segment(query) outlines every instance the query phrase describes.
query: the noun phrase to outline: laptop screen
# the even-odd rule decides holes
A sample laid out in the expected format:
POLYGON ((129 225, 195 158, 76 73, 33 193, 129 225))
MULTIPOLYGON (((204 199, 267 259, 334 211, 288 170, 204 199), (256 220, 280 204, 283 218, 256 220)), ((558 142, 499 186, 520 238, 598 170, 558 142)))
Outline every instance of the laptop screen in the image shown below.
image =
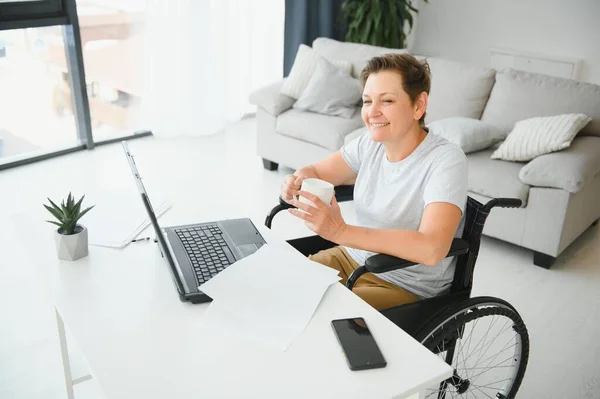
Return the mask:
POLYGON ((183 295, 185 292, 181 278, 173 260, 171 253, 168 248, 165 238, 159 225, 148 195, 142 182, 142 180, 132 155, 128 147, 128 143, 126 141, 122 141, 122 145, 131 170, 137 185, 138 189, 154 230, 163 254, 166 258, 172 270, 173 276, 177 286, 178 291, 183 295))

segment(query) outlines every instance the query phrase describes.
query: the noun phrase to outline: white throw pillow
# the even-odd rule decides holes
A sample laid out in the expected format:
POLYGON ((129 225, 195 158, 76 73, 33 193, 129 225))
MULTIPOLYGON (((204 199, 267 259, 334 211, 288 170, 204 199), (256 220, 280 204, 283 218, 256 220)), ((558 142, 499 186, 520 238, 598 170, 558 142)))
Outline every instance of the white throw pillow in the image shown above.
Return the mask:
MULTIPOLYGON (((283 94, 298 100, 308 84, 316 68, 318 61, 322 56, 310 47, 301 43, 297 53, 289 75, 285 82, 282 86, 280 92, 283 94)), ((335 60, 324 57, 328 61, 343 71, 347 74, 351 74, 352 69, 352 65, 349 61, 341 60, 335 60)))
POLYGON ((444 138, 448 141, 461 147, 465 154, 482 150, 487 148, 503 139, 507 135, 501 129, 494 125, 476 119, 461 117, 452 117, 431 122, 427 125, 430 132, 444 138))
POLYGON ((317 67, 304 91, 293 107, 300 110, 316 112, 322 114, 347 118, 351 118, 355 113, 362 94, 361 87, 359 81, 341 70, 323 58, 320 58, 317 63, 317 67))
POLYGON ((500 159, 510 161, 529 161, 540 155, 546 154, 568 148, 578 132, 590 122, 591 118, 583 114, 564 114, 550 117, 538 117, 522 120, 516 123, 513 129, 509 134, 506 139, 491 156, 492 159, 500 159))

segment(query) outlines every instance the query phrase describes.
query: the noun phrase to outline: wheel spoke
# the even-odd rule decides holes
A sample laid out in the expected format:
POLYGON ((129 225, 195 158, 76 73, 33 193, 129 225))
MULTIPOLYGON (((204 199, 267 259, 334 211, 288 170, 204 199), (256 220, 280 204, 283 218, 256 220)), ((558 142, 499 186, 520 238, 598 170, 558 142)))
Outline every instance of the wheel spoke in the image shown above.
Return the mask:
MULTIPOLYGON (((475 363, 477 364, 486 352, 480 353, 484 348, 485 343, 489 342, 491 342, 486 340, 490 330, 490 328, 489 327, 485 335, 478 343, 471 354, 467 357, 467 361, 468 360, 477 353, 481 354, 475 363)), ((508 331, 508 328, 504 328, 499 334, 503 333, 504 331, 508 331)), ((489 345, 485 350, 489 349, 489 345)))
MULTIPOLYGON (((518 345, 516 343, 504 348, 497 353, 497 354, 492 357, 490 357, 481 363, 484 363, 489 360, 489 361, 485 367, 489 367, 489 364, 493 362, 498 356, 499 355, 509 349, 514 348, 518 345)), ((514 359, 514 352, 510 357, 498 363, 495 367, 507 361, 514 359)))
MULTIPOLYGON (((467 348, 466 353, 469 353, 470 348, 473 335, 473 332, 479 321, 479 319, 475 319, 473 323, 471 328, 471 332, 469 335, 468 344, 467 348)), ((464 361, 466 365, 466 360, 464 360, 464 361)), ((462 350, 462 345, 461 348, 462 350)))
MULTIPOLYGON (((482 358, 492 346, 492 345, 500 335, 501 334, 505 331, 507 331, 503 325, 503 329, 496 335, 496 338, 490 341, 489 344, 485 350, 480 355, 475 364, 479 364, 482 358)), ((508 322, 512 322, 513 321, 509 319, 504 323, 505 327, 508 322)))
MULTIPOLYGON (((472 382, 475 382, 478 377, 486 372, 496 368, 496 366, 491 367, 487 366, 486 366, 484 371, 483 371, 476 375, 472 377, 472 382)), ((511 357, 499 363, 500 364, 501 364, 509 360, 512 360, 513 357, 511 355, 511 357)), ((504 366, 507 367, 509 366, 504 366)))
POLYGON ((427 392, 427 398, 460 398, 464 399, 481 398, 496 399, 497 394, 502 393, 510 397, 518 390, 526 366, 529 349, 527 330, 519 316, 511 307, 491 301, 486 302, 487 298, 467 305, 461 310, 446 318, 431 331, 422 343, 453 367, 455 377, 427 392), (459 390, 464 392, 459 394, 459 390))
MULTIPOLYGON (((479 340, 473 349, 473 351, 468 353, 466 360, 469 360, 475 353, 479 353, 481 351, 480 346, 482 346, 485 341, 486 338, 488 333, 489 333, 489 327, 485 335, 480 339, 479 340)), ((472 328, 470 335, 471 336, 475 334, 473 334, 473 330, 472 328)))
POLYGON ((483 387, 490 389, 499 390, 503 387, 491 387, 491 385, 502 382, 510 380, 510 378, 506 378, 504 379, 495 381, 485 385, 471 384, 471 386, 478 387, 482 388, 483 387))
POLYGON ((492 399, 494 399, 486 393, 481 389, 479 387, 475 386, 475 390, 476 389, 481 392, 489 398, 492 399))
MULTIPOLYGON (((499 318, 494 318, 494 322, 489 326, 487 331, 486 332, 484 339, 487 340, 487 338, 491 330, 493 325, 496 324, 497 320, 499 320, 499 318)), ((481 359, 485 354, 491 345, 487 347, 485 351, 481 353, 475 364, 478 364, 481 359)), ((506 325, 510 319, 504 324, 506 325)))
MULTIPOLYGON (((501 350, 487 363, 485 367, 489 368, 488 369, 479 373, 478 375, 473 377, 473 382, 475 382, 479 376, 491 369, 490 365, 498 356, 506 350, 508 349, 507 346, 510 342, 507 342, 501 350)), ((504 363, 513 359, 515 354, 511 354, 508 358, 498 363, 498 365, 500 365, 504 363)), ((516 343, 508 348, 513 347, 515 347, 516 343)))

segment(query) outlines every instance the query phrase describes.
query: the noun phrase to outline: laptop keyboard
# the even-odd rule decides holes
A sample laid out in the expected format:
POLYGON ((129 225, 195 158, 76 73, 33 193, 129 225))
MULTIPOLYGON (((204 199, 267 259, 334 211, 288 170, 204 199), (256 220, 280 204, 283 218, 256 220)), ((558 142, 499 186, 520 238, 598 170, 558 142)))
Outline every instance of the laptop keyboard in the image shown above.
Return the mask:
POLYGON ((220 228, 216 225, 206 225, 183 228, 179 228, 174 230, 180 239, 189 257, 196 274, 199 284, 203 283, 235 261, 235 260, 222 236, 222 232, 220 228))

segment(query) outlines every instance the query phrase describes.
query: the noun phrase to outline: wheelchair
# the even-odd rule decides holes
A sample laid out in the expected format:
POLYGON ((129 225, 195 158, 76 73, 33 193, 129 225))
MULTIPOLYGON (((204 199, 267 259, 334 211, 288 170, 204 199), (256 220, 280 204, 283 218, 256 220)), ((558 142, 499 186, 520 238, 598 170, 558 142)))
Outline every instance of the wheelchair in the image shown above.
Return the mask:
MULTIPOLYGON (((471 297, 474 268, 477 260, 483 228, 491 209, 495 207, 521 207, 521 200, 509 198, 495 198, 484 204, 468 196, 464 231, 461 238, 454 238, 447 257, 457 256, 455 272, 449 293, 383 310, 382 314, 451 366, 454 370, 453 376, 426 392, 426 398, 489 398, 510 399, 515 397, 524 376, 527 365, 529 352, 529 338, 526 326, 516 309, 506 301, 493 297, 471 297)), ((414 262, 383 254, 377 254, 369 258, 349 276, 346 286, 350 290, 364 273, 381 273, 413 266, 414 262)), ((306 256, 337 245, 316 235, 286 241, 306 256)), ((353 186, 337 186, 334 193, 338 202, 353 200, 353 186)), ((279 198, 279 204, 274 207, 266 218, 264 225, 270 229, 276 213, 294 207, 279 198)))

